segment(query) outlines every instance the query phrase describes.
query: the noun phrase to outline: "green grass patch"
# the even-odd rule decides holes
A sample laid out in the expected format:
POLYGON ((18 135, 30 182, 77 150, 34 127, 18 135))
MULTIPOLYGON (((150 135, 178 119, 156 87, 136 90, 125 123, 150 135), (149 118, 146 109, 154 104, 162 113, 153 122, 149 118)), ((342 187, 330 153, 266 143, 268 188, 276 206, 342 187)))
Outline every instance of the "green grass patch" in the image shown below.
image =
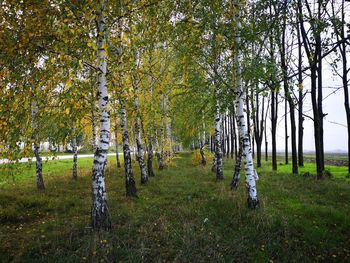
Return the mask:
MULTIPOLYGON (((350 258, 350 205, 350 189, 349 180, 345 179, 346 167, 328 167, 335 177, 324 180, 317 180, 313 177, 306 178, 290 174, 291 168, 287 165, 279 165, 277 173, 270 173, 270 164, 265 163, 259 172, 258 192, 261 204, 259 209, 253 211, 247 208, 244 176, 237 192, 232 192, 229 186, 233 171, 233 163, 231 159, 224 159, 224 181, 216 182, 215 177, 210 170, 210 159, 206 167, 194 166, 191 153, 184 153, 176 156, 171 164, 163 171, 156 170, 156 174, 146 186, 141 186, 139 169, 134 162, 134 171, 138 187, 139 199, 129 200, 125 198, 124 177, 123 169, 116 169, 114 157, 110 156, 106 179, 109 207, 112 218, 113 228, 111 232, 93 233, 89 227, 91 199, 91 176, 92 158, 78 159, 79 173, 77 182, 71 179, 72 160, 51 161, 43 164, 46 191, 38 192, 35 188, 34 163, 31 168, 25 164, 15 165, 13 175, 8 176, 4 170, 1 174, 0 201, 0 262, 270 262, 348 262, 350 258)), ((307 163, 303 170, 314 173, 314 164, 307 163)))

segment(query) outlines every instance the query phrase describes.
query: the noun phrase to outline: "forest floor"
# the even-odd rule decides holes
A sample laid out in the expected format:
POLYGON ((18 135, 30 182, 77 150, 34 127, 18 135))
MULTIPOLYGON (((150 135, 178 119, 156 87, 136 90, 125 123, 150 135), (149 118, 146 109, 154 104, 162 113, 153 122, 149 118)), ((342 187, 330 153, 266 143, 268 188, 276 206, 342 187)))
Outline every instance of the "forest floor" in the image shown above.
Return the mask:
MULTIPOLYGON (((36 191, 34 181, 35 165, 19 164, 12 166, 0 166, 0 262, 267 262, 350 262, 350 179, 346 178, 346 167, 327 166, 334 176, 330 179, 316 180, 314 176, 308 177, 290 175, 291 166, 279 164, 278 173, 270 173, 270 164, 265 164, 258 170, 260 177, 257 187, 260 201, 260 208, 256 210, 248 209, 246 203, 246 190, 243 180, 237 191, 231 192, 229 185, 232 177, 233 165, 231 159, 224 159, 224 181, 216 182, 209 165, 205 167, 194 164, 193 154, 183 153, 176 156, 171 164, 162 172, 156 169, 156 175, 144 186, 140 186, 139 170, 134 162, 134 173, 137 181, 139 198, 131 200, 125 198, 123 168, 116 169, 114 159, 110 157, 106 181, 109 204, 113 225, 111 233, 102 232, 98 233, 92 232, 89 226, 91 198, 90 187, 92 159, 86 158, 78 160, 79 172, 77 182, 71 179, 71 160, 51 161, 43 164, 46 191, 40 192, 36 191)), ((314 164, 307 163, 301 172, 309 171, 314 172, 314 164)))

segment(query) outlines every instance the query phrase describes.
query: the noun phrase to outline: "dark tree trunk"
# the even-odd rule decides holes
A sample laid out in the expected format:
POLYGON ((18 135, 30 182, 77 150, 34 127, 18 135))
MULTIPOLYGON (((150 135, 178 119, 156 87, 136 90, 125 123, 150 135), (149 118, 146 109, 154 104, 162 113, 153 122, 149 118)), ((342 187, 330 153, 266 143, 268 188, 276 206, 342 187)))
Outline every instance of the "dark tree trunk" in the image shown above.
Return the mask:
POLYGON ((256 144, 257 162, 257 167, 261 167, 261 152, 263 135, 264 127, 264 116, 265 104, 265 100, 263 97, 262 101, 261 114, 261 118, 260 120, 259 113, 259 108, 260 108, 259 104, 259 100, 258 91, 255 96, 255 109, 254 128, 254 136, 256 144))
POLYGON ((230 150, 231 157, 233 160, 234 150, 234 135, 235 137, 234 132, 235 132, 234 129, 234 122, 233 124, 234 120, 233 113, 231 113, 230 116, 230 141, 231 145, 230 150))
POLYGON ((274 87, 271 91, 271 132, 272 138, 271 136, 272 142, 272 168, 275 172, 277 169, 277 163, 276 144, 276 139, 277 119, 277 109, 278 107, 277 102, 277 95, 275 90, 274 87))
POLYGON ((78 153, 77 148, 76 137, 74 133, 73 144, 73 163, 72 174, 72 178, 76 180, 77 178, 77 163, 78 153))
POLYGON ((150 132, 149 140, 148 153, 147 166, 148 170, 148 174, 150 177, 154 176, 153 163, 153 146, 152 141, 153 137, 152 139, 151 130, 150 132))
MULTIPOLYGON (((303 97, 304 99, 303 91, 303 87, 302 66, 302 40, 300 34, 300 29, 298 25, 297 27, 298 49, 298 86, 299 84, 298 91, 298 143, 298 165, 302 167, 303 165, 304 167, 303 146, 303 129, 304 131, 303 124, 304 120, 303 113, 303 97)), ((297 17, 299 13, 297 10, 297 17)))
MULTIPOLYGON (((323 178, 324 163, 323 140, 323 125, 322 98, 322 82, 321 67, 322 59, 321 54, 322 49, 321 42, 321 33, 318 27, 319 27, 315 21, 310 21, 310 25, 315 41, 314 47, 315 46, 314 50, 313 50, 306 32, 305 28, 302 14, 303 10, 302 5, 302 1, 298 0, 298 4, 300 27, 304 45, 305 51, 306 51, 310 67, 311 77, 311 96, 313 115, 314 131, 316 162, 317 178, 323 178), (319 78, 317 82, 317 72, 319 78)), ((320 20, 321 9, 321 5, 318 5, 318 20, 320 20)), ((305 2, 308 8, 307 9, 310 15, 311 10, 308 2, 305 2)))
POLYGON ((321 148, 320 127, 320 123, 319 112, 317 108, 317 100, 316 89, 317 83, 316 85, 317 79, 316 72, 317 70, 315 65, 311 69, 311 92, 312 104, 314 120, 314 133, 315 141, 316 161, 317 177, 321 179, 323 171, 321 148))
POLYGON ((346 28, 345 19, 345 4, 344 0, 342 0, 342 12, 341 16, 342 26, 340 33, 340 37, 343 41, 340 47, 339 48, 341 54, 342 60, 342 64, 343 68, 342 73, 342 81, 344 93, 344 104, 346 115, 347 122, 348 150, 348 175, 350 175, 350 108, 349 104, 348 79, 348 73, 350 69, 348 69, 347 62, 347 45, 344 40, 345 40, 346 36, 345 35, 345 26, 346 28))
POLYGON ((317 105, 319 120, 319 131, 320 149, 320 153, 322 172, 325 168, 324 167, 324 145, 323 132, 324 134, 323 127, 323 118, 324 118, 322 102, 323 102, 322 87, 322 53, 321 38, 320 34, 316 39, 316 47, 318 47, 317 54, 318 61, 317 76, 318 85, 317 86, 317 105))
MULTIPOLYGON (((288 120, 287 122, 288 117, 288 113, 287 94, 285 94, 285 114, 284 118, 285 126, 285 164, 288 164, 288 150, 289 152, 288 145, 289 136, 288 133, 288 120)), ((286 82, 284 85, 284 89, 286 90, 288 85, 286 82)))
MULTIPOLYGON (((271 129, 272 151, 272 170, 275 171, 277 170, 277 165, 276 144, 276 131, 277 127, 278 105, 278 100, 277 85, 275 82, 274 77, 271 72, 270 78, 269 85, 271 96, 271 129)), ((275 51, 273 30, 270 31, 269 38, 270 46, 269 48, 270 62, 272 66, 275 62, 275 51)), ((273 19, 272 8, 272 4, 270 4, 269 9, 271 20, 273 19)), ((271 21, 272 24, 275 21, 271 21)))
POLYGON ((292 148, 292 170, 293 174, 297 174, 298 172, 297 154, 296 141, 296 132, 294 102, 291 96, 291 92, 290 88, 288 84, 288 70, 286 58, 287 56, 286 48, 286 44, 287 44, 285 39, 286 35, 286 12, 283 16, 282 29, 282 35, 281 48, 280 46, 281 52, 281 65, 283 77, 283 82, 285 97, 285 126, 286 146, 285 161, 288 165, 288 140, 287 117, 287 106, 289 105, 290 112, 291 132, 292 138, 291 142, 292 148))

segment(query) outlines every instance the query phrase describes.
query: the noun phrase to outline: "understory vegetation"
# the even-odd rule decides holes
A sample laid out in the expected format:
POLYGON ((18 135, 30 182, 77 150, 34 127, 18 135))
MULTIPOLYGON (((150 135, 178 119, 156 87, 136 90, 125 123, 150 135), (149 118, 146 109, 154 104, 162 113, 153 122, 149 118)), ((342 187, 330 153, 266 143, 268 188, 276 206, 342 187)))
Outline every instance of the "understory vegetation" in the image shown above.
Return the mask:
MULTIPOLYGON (((346 167, 326 166, 333 175, 330 179, 318 180, 312 175, 307 177, 290 174, 290 166, 280 164, 278 173, 269 171, 270 164, 265 163, 258 170, 260 178, 257 185, 260 199, 260 208, 256 210, 247 209, 247 197, 243 178, 237 191, 230 191, 233 168, 233 159, 224 159, 224 180, 216 183, 215 176, 210 170, 210 166, 193 165, 193 153, 182 153, 177 155, 164 171, 156 171, 156 176, 150 179, 147 185, 138 186, 138 198, 125 199, 124 174, 122 168, 116 168, 115 159, 111 156, 109 160, 106 175, 109 211, 112 219, 112 228, 110 232, 92 231, 90 224, 91 194, 91 158, 78 159, 79 172, 77 181, 71 179, 71 160, 63 160, 51 161, 44 165, 44 172, 46 180, 46 191, 38 192, 33 183, 35 165, 19 164, 11 177, 6 176, 5 166, 1 166, 0 190, 0 262, 224 262, 350 262, 350 204, 350 186, 346 167)), ((313 164, 306 163, 301 173, 308 171, 315 175, 315 168, 313 164)), ((139 174, 139 166, 133 161, 134 174, 139 174)), ((141 178, 137 177, 137 185, 141 178)))

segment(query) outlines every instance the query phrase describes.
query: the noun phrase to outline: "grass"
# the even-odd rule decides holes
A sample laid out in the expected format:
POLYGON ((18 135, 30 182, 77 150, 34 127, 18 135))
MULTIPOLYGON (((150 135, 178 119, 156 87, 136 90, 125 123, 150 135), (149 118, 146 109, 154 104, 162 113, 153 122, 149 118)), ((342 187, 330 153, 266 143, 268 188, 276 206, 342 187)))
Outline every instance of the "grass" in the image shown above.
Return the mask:
MULTIPOLYGON (((139 199, 129 200, 125 198, 123 170, 115 168, 115 162, 111 155, 107 175, 107 190, 113 226, 111 233, 102 232, 94 233, 89 226, 91 197, 90 186, 92 158, 79 159, 79 180, 73 181, 70 176, 71 160, 54 161, 44 164, 44 177, 47 189, 43 192, 36 191, 34 180, 34 165, 30 168, 24 164, 19 164, 10 178, 2 168, 0 192, 0 262, 270 262, 350 262, 350 186, 345 167, 327 167, 335 176, 330 179, 317 181, 313 177, 305 178, 301 176, 290 175, 290 165, 279 165, 279 173, 270 173, 270 165, 265 163, 259 171, 258 191, 261 207, 253 212, 246 207, 246 193, 243 181, 236 192, 231 192, 229 188, 233 167, 232 161, 226 158, 224 162, 224 182, 216 182, 209 165, 205 167, 193 165, 191 154, 184 153, 177 156, 164 172, 156 171, 156 177, 151 178, 147 186, 139 186, 139 171, 135 162, 134 171, 137 179, 139 199)), ((305 171, 314 172, 314 164, 306 164, 305 171)))

